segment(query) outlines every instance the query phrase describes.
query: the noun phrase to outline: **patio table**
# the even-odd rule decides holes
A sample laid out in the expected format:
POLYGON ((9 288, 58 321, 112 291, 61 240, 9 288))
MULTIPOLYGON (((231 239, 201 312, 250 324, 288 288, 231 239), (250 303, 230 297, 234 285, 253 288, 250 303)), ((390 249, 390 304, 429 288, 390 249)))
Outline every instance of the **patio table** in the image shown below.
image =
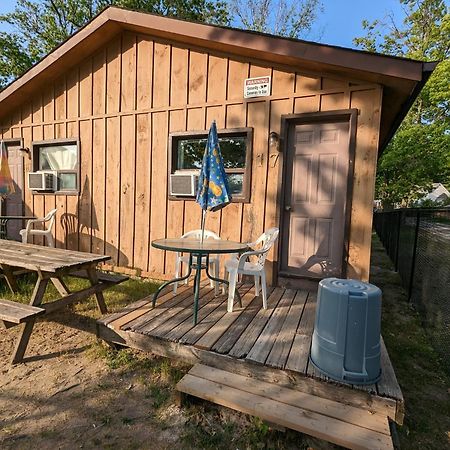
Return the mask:
MULTIPOLYGON (((66 306, 86 299, 92 295, 96 296, 98 308, 102 314, 107 312, 102 291, 108 287, 122 281, 122 278, 116 280, 113 276, 105 276, 96 270, 96 266, 100 263, 110 259, 109 256, 81 252, 57 248, 47 247, 7 240, 0 240, 0 269, 10 288, 14 293, 18 290, 14 271, 18 268, 37 273, 37 280, 28 307, 38 307, 44 310, 44 315, 60 310, 66 306), (62 279, 63 275, 87 278, 90 282, 90 286, 75 292, 70 292, 62 279), (43 303, 43 298, 50 281, 62 297, 51 301, 43 303)), ((13 364, 22 361, 35 321, 34 317, 24 323, 20 323, 23 327, 18 338, 12 359, 13 364)), ((14 326, 5 316, 7 310, 11 305, 7 304, 4 308, 3 320, 7 327, 14 326)), ((20 303, 16 303, 16 309, 21 307, 20 303)))
MULTIPOLYGON (((205 268, 207 277, 213 281, 228 285, 229 281, 222 279, 213 277, 209 272, 209 258, 211 254, 225 254, 242 253, 249 250, 248 244, 226 240, 207 239, 203 240, 176 238, 178 239, 159 239, 152 241, 151 245, 156 248, 163 250, 177 252, 189 253, 188 273, 184 276, 167 281, 161 285, 154 295, 152 304, 154 308, 157 299, 161 291, 170 284, 188 279, 192 273, 192 269, 196 269, 194 281, 194 309, 193 322, 195 326, 197 322, 198 303, 199 298, 201 270, 205 268), (202 264, 203 257, 206 257, 206 262, 202 264)), ((240 294, 236 291, 239 302, 241 302, 240 294)))
POLYGON ((7 237, 7 227, 8 221, 13 220, 27 220, 34 219, 37 217, 31 216, 0 216, 0 239, 6 239, 7 237))

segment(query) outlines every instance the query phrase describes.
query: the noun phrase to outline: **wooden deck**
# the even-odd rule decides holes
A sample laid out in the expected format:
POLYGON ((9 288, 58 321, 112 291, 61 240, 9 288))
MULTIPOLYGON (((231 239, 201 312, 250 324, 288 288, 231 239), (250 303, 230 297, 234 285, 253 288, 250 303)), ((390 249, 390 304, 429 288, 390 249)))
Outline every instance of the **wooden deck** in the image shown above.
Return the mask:
POLYGON ((373 414, 379 413, 401 424, 403 420, 403 398, 384 344, 382 346, 382 377, 377 384, 362 387, 335 383, 319 373, 309 362, 309 354, 314 324, 316 297, 315 293, 302 290, 271 288, 267 310, 262 309, 262 299, 254 296, 254 286, 244 285, 239 286, 243 304, 242 308, 236 305, 232 313, 226 313, 226 296, 214 297, 214 290, 207 285, 202 285, 200 306, 197 326, 192 324, 193 304, 192 288, 181 287, 175 297, 171 291, 160 297, 155 308, 151 307, 151 297, 138 301, 119 312, 98 320, 98 336, 108 341, 177 359, 193 365, 199 363, 237 374, 282 386, 364 410, 373 414))

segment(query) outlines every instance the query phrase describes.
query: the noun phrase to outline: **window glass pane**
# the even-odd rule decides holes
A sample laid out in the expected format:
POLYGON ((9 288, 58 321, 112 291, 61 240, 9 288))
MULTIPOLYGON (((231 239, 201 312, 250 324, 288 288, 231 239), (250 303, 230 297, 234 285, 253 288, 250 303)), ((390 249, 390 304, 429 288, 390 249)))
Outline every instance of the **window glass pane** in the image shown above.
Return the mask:
POLYGON ((235 195, 241 195, 243 192, 243 188, 244 174, 227 174, 229 188, 232 196, 235 195))
MULTIPOLYGON (((178 140, 177 157, 177 169, 200 169, 202 162, 206 144, 208 139, 206 138, 191 138, 178 140)), ((245 168, 246 152, 246 136, 233 137, 225 136, 219 138, 219 142, 225 168, 245 168)))
POLYGON ((177 169, 200 169, 202 164, 203 156, 207 140, 205 139, 180 139, 178 142, 178 154, 177 169))
POLYGON ((223 158, 225 168, 245 168, 246 152, 246 137, 242 136, 237 137, 229 137, 219 138, 220 147, 223 158))
POLYGON ((55 145, 43 146, 39 148, 39 170, 72 170, 76 169, 78 161, 78 152, 76 144, 69 144, 65 145, 55 145))
POLYGON ((76 190, 77 188, 77 174, 75 173, 60 173, 59 176, 59 190, 76 190))

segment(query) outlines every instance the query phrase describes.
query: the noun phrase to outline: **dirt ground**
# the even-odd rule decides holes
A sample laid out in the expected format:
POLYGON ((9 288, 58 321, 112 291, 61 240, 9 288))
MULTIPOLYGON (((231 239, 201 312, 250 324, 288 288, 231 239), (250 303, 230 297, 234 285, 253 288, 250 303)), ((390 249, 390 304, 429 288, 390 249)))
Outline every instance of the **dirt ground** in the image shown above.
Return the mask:
MULTIPOLYGON (((0 331, 0 448, 5 449, 75 449, 131 449, 252 448, 308 448, 315 442, 314 448, 331 448, 328 444, 310 440, 298 433, 273 430, 257 419, 203 402, 179 408, 175 399, 175 384, 189 368, 168 360, 128 349, 113 351, 95 337, 95 318, 67 311, 51 317, 53 321, 39 320, 36 324, 27 350, 25 363, 10 367, 9 360, 19 327, 0 331)), ((94 308, 90 315, 97 315, 94 308)))
POLYGON ((180 438, 180 427, 185 421, 184 413, 172 405, 160 412, 165 416, 160 418, 155 415, 154 400, 149 393, 141 370, 132 371, 114 370, 108 367, 106 359, 98 357, 96 338, 92 334, 57 323, 40 321, 36 325, 27 353, 31 355, 24 364, 9 367, 8 360, 18 328, 1 333, 0 358, 1 369, 0 378, 0 442, 2 448, 38 448, 42 449, 67 448, 172 448, 180 438), (160 419, 165 423, 161 427, 160 419))

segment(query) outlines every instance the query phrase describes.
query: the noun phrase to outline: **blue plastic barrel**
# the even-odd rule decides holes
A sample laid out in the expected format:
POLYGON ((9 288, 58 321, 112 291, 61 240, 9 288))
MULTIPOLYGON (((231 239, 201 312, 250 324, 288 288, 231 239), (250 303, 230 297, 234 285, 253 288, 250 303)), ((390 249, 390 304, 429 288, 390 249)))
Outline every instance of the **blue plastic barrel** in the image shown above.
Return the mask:
POLYGON ((310 358, 311 363, 320 371, 334 380, 355 384, 370 384, 379 380, 381 374, 380 359, 381 295, 381 290, 374 285, 356 280, 346 279, 328 278, 320 281, 319 285, 315 323, 310 358))

